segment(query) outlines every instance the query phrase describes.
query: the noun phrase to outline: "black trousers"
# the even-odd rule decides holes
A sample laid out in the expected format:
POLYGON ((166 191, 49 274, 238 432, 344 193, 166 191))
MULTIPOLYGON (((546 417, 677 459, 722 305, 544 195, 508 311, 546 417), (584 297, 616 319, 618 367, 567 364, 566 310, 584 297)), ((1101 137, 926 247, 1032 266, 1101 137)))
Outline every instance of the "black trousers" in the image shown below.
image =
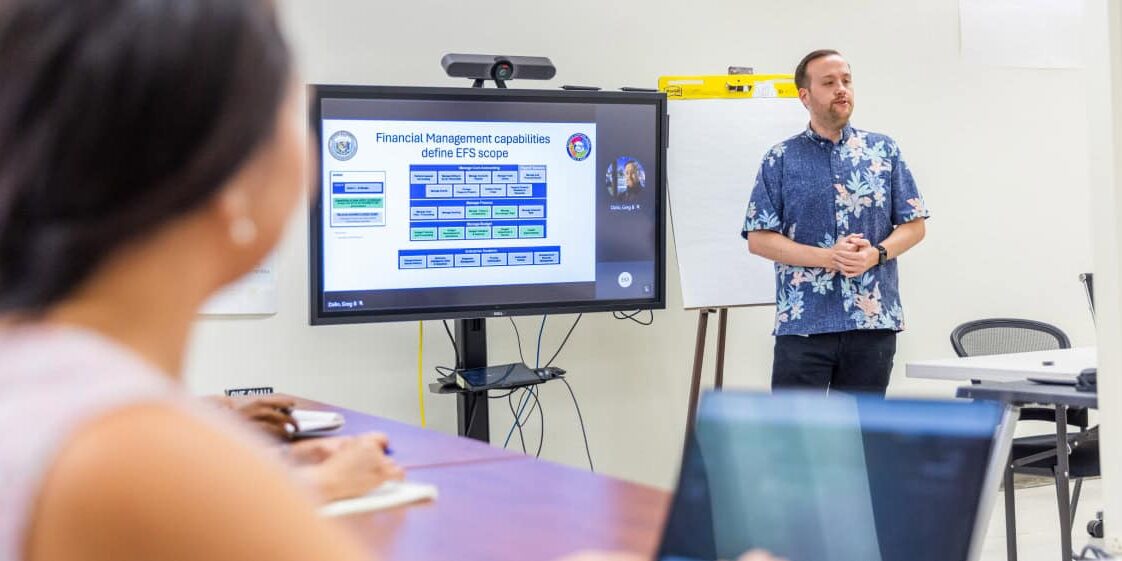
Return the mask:
POLYGON ((896 332, 889 330, 857 330, 852 331, 805 336, 793 335, 777 336, 775 343, 772 382, 772 390, 781 388, 828 389, 846 392, 858 392, 884 395, 889 381, 896 349, 896 332))

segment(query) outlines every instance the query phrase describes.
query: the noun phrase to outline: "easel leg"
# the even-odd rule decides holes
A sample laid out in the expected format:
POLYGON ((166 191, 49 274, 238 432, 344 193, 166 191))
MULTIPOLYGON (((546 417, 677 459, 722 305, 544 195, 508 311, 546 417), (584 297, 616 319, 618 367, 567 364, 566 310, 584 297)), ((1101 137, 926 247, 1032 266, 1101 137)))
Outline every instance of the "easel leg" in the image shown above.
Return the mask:
POLYGON ((728 308, 720 308, 718 316, 718 343, 716 363, 715 384, 715 389, 721 389, 723 386, 723 376, 725 357, 726 336, 727 330, 728 308))
POLYGON ((697 409, 701 375, 704 359, 704 352, 706 339, 709 310, 700 310, 698 318, 698 323, 695 347, 695 352, 689 400, 688 408, 687 429, 687 434, 692 430, 695 419, 697 409))

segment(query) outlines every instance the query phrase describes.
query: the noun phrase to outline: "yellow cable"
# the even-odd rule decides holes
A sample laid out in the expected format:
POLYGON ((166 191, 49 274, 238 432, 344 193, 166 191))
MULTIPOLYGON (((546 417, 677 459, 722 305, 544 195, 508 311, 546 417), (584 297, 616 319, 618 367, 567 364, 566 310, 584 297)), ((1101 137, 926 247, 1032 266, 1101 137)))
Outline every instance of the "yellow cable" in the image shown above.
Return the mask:
POLYGON ((422 428, 426 427, 423 381, 423 344, 424 332, 423 321, 419 321, 418 369, 418 393, 420 413, 420 422, 422 428))

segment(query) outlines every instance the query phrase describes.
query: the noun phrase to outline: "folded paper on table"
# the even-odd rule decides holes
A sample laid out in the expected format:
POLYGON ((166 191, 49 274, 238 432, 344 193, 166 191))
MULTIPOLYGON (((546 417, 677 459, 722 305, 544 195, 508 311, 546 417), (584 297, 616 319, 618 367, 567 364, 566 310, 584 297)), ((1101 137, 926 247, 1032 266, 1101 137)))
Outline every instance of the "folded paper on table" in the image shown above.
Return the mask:
POLYGON ((434 485, 408 482, 391 481, 384 484, 367 494, 359 497, 331 502, 318 510, 320 514, 327 517, 344 516, 359 513, 387 509, 411 503, 428 500, 435 500, 437 496, 437 489, 434 485))

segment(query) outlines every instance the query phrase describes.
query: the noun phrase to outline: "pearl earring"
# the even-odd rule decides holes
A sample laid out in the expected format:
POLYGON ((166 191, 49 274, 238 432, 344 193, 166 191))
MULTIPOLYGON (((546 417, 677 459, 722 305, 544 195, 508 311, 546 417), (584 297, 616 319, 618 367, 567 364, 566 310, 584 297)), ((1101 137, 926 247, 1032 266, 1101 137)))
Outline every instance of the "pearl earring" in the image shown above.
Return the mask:
POLYGON ((229 232, 231 240, 236 246, 243 247, 250 245, 257 239, 258 231, 255 223, 249 217, 243 216, 236 219, 231 223, 229 232))

